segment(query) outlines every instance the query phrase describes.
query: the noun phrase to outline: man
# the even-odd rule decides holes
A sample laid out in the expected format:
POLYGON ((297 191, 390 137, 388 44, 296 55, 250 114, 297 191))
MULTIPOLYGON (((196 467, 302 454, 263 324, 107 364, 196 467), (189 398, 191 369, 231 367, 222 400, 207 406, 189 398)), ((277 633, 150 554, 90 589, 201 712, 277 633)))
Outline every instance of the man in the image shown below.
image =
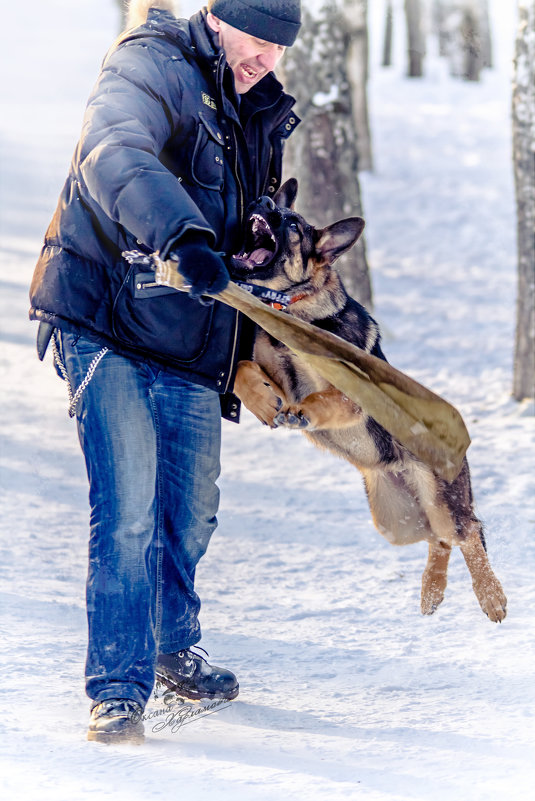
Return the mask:
MULTIPOLYGON (((157 675, 181 695, 192 698, 235 698, 239 688, 233 673, 210 665, 191 647, 201 639, 198 617, 200 602, 194 588, 195 570, 216 525, 221 413, 237 421, 238 401, 230 393, 238 360, 251 353, 252 331, 239 314, 208 297, 223 289, 230 280, 223 254, 237 251, 241 218, 246 205, 257 196, 274 192, 280 183, 283 142, 299 121, 292 113, 293 102, 271 72, 300 29, 299 0, 216 0, 189 20, 176 19, 168 2, 155 0, 145 23, 124 33, 108 53, 87 107, 80 140, 32 281, 30 318, 41 321, 37 344, 42 357, 52 330, 56 365, 68 383, 89 478, 91 507, 87 604, 89 633, 85 688, 93 703, 88 738, 103 741, 143 738, 141 716, 157 675), (188 295, 156 285, 149 267, 127 264, 121 253, 134 249, 174 259, 191 288, 188 295)), ((133 11, 149 4, 132 0, 133 11)))

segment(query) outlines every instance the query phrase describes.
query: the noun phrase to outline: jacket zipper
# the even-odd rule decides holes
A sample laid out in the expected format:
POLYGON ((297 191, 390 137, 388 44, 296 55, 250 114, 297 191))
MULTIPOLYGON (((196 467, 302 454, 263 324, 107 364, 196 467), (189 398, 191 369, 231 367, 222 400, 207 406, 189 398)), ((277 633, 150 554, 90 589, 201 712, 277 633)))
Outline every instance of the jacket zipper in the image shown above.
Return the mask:
MULTIPOLYGON (((239 175, 238 162, 238 145, 236 133, 234 125, 232 125, 234 141, 234 164, 236 183, 238 188, 239 200, 240 223, 243 218, 244 210, 244 192, 239 175)), ((239 312, 236 312, 235 317, 235 321, 234 336, 229 371, 227 382, 225 388, 226 393, 229 389, 231 379, 233 372, 234 363, 236 352, 238 336, 239 320, 239 312)))
POLYGON ((267 168, 265 173, 263 182, 261 186, 261 191, 263 195, 268 189, 268 180, 270 173, 272 162, 274 149, 272 144, 270 142, 269 153, 267 163, 267 168))
POLYGON ((240 224, 243 218, 244 210, 244 193, 242 185, 240 179, 239 175, 238 160, 238 145, 236 133, 234 126, 233 125, 234 147, 234 163, 235 175, 238 188, 239 192, 239 200, 240 220, 240 224))

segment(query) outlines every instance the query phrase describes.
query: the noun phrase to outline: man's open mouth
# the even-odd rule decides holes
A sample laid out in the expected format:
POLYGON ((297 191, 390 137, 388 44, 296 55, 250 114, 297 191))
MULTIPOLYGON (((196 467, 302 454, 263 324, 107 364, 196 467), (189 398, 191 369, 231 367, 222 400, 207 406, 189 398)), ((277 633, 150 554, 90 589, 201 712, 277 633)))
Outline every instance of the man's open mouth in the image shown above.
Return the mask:
POLYGON ((246 79, 253 80, 257 77, 258 73, 257 71, 253 70, 250 66, 246 64, 242 64, 241 67, 242 72, 246 79))
POLYGON ((277 250, 277 241, 266 219, 261 214, 253 213, 247 221, 244 245, 242 251, 232 257, 235 269, 246 273, 265 267, 271 262, 277 250))

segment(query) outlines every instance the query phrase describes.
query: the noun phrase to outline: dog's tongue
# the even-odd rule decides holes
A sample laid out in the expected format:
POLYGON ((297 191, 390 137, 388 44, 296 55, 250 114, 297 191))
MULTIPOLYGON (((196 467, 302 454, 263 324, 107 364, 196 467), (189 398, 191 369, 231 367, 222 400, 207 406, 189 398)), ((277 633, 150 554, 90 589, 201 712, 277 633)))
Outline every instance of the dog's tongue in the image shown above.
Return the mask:
POLYGON ((263 263, 268 259, 271 254, 270 250, 264 248, 260 248, 253 251, 250 255, 250 259, 255 265, 259 265, 263 263))
POLYGON ((232 256, 233 260, 237 265, 251 270, 255 267, 263 263, 272 254, 269 250, 264 248, 260 248, 251 252, 251 254, 242 253, 232 256))

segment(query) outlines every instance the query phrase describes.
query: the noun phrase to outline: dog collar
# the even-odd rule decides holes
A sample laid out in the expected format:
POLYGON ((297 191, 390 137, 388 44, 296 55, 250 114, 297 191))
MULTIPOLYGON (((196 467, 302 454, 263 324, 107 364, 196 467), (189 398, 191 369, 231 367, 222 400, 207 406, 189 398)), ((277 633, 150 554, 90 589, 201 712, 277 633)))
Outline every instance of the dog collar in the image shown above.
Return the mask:
POLYGON ((288 302, 284 306, 280 302, 272 301, 267 303, 270 307, 279 310, 283 310, 287 307, 306 297, 306 294, 300 294, 290 298, 288 302))
POLYGON ((244 282, 236 281, 237 285, 260 299, 268 305, 278 310, 283 310, 288 306, 304 298, 306 295, 302 293, 295 296, 291 296, 266 287, 249 284, 244 282))

